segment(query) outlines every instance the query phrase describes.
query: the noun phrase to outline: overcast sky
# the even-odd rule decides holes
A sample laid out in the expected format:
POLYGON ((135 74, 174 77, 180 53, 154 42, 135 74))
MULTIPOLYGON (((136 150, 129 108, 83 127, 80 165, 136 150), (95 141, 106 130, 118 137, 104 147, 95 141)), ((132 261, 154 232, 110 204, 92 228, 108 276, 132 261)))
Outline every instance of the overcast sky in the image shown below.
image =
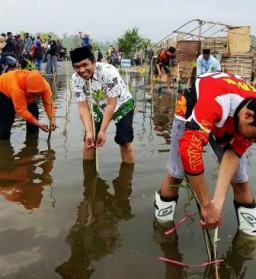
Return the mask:
POLYGON ((212 1, 202 0, 163 0, 159 1, 155 0, 50 0, 0 0, 1 17, 0 32, 4 32, 11 31, 15 33, 22 31, 26 31, 33 34, 37 32, 48 32, 52 31, 61 36, 65 33, 74 34, 80 31, 88 32, 93 39, 98 41, 113 40, 121 36, 125 31, 134 27, 138 27, 141 35, 150 39, 154 42, 157 42, 171 33, 185 23, 194 19, 201 19, 206 21, 221 22, 231 25, 238 26, 248 25, 252 27, 252 34, 256 34, 256 0, 216 0, 212 1))

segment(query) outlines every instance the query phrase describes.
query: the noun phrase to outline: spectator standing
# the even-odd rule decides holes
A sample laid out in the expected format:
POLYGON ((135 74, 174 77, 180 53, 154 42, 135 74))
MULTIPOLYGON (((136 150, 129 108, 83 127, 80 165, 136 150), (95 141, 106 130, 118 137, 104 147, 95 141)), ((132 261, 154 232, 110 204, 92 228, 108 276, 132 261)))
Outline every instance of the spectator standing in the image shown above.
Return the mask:
POLYGON ((80 31, 79 33, 81 40, 82 38, 81 45, 84 46, 88 46, 90 43, 89 34, 85 32, 86 33, 84 33, 80 31))
POLYGON ((15 40, 14 40, 12 32, 7 32, 7 36, 6 43, 5 52, 7 52, 11 54, 15 55, 15 40))
POLYGON ((112 53, 113 49, 113 47, 111 44, 107 51, 106 56, 107 62, 110 63, 112 53))
POLYGON ((150 48, 148 52, 148 57, 149 63, 151 63, 151 59, 152 60, 154 56, 154 52, 152 48, 150 48))
POLYGON ((97 62, 101 62, 103 58, 103 54, 102 53, 100 50, 101 49, 98 49, 97 58, 97 62))
POLYGON ((57 59, 58 55, 57 44, 55 40, 51 40, 50 43, 49 49, 47 51, 47 58, 46 73, 48 74, 55 73, 53 72, 57 73, 57 59))
POLYGON ((36 64, 36 69, 39 71, 43 70, 42 69, 42 63, 44 51, 42 44, 39 39, 38 41, 37 39, 36 44, 34 51, 34 55, 33 57, 36 64))
POLYGON ((21 60, 22 56, 23 48, 23 44, 21 39, 21 35, 17 35, 16 37, 15 48, 15 52, 16 58, 19 62, 21 60))
POLYGON ((25 34, 24 46, 23 53, 24 53, 26 58, 29 58, 30 56, 30 54, 33 44, 32 38, 28 35, 30 34, 28 33, 25 34))
POLYGON ((15 67, 16 65, 17 60, 8 52, 6 50, 6 41, 4 36, 0 36, 0 73, 4 73, 10 67, 8 66, 15 67))

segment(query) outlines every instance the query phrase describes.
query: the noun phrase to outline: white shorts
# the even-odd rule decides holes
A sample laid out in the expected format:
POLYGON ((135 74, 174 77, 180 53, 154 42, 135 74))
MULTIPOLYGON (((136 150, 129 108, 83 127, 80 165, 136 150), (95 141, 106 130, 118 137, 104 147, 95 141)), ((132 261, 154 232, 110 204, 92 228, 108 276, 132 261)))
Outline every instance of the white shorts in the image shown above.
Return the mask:
MULTIPOLYGON (((184 168, 183 168, 179 152, 179 140, 185 132, 185 122, 175 117, 172 124, 171 139, 170 149, 166 168, 169 174, 178 179, 184 179, 185 175, 184 168)), ((246 157, 244 154, 240 159, 239 165, 237 170, 231 182, 238 183, 243 183, 248 181, 247 169, 246 164, 246 157)), ((210 143, 212 148, 214 152, 217 156, 220 161, 222 157, 224 152, 224 151, 215 141, 214 145, 211 141, 210 143)))

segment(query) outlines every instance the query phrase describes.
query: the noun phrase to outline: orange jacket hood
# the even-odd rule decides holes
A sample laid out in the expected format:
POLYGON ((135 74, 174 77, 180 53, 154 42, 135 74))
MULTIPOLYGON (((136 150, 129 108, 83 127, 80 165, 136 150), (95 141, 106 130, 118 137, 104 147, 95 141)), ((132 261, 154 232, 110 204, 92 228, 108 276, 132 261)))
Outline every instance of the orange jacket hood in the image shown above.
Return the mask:
POLYGON ((27 93, 38 93, 42 92, 45 88, 45 81, 41 74, 38 71, 35 70, 31 71, 24 71, 22 76, 21 74, 18 82, 21 89, 27 93))

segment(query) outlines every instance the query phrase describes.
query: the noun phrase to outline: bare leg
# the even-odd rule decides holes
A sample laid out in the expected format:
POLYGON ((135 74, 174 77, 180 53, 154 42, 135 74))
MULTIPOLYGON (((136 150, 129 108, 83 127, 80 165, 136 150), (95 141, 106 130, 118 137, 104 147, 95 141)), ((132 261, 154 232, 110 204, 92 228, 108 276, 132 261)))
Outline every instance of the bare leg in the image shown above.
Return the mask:
POLYGON ((166 173, 166 175, 163 181, 162 182, 160 191, 160 195, 164 197, 173 197, 178 195, 178 189, 179 191, 178 184, 179 186, 181 184, 183 180, 182 179, 178 179, 172 176, 168 173, 166 173), (170 187, 173 185, 177 185, 176 187, 170 187))
POLYGON ((134 146, 132 142, 128 143, 125 144, 121 145, 120 144, 121 153, 121 157, 123 162, 128 163, 134 163, 135 159, 134 150, 134 146))
POLYGON ((253 203, 253 198, 251 190, 249 186, 248 182, 240 183, 235 183, 233 182, 232 184, 234 196, 234 200, 237 202, 246 204, 250 204, 253 203))
POLYGON ((155 80, 154 82, 155 77, 154 76, 151 82, 151 88, 150 93, 153 93, 154 92, 155 84, 155 80))
POLYGON ((171 75, 169 72, 167 75, 167 91, 170 92, 171 88, 170 89, 171 81, 171 75))

